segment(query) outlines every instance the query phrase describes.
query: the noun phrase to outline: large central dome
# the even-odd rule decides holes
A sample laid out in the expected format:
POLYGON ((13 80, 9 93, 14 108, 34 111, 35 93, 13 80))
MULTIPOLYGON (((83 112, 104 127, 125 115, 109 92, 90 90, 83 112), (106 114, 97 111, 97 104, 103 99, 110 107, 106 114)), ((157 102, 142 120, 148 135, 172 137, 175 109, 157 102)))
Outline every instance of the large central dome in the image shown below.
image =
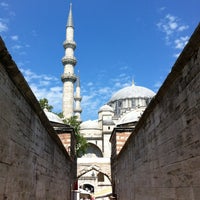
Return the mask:
POLYGON ((118 91, 113 95, 109 101, 110 102, 111 102, 122 99, 140 98, 151 98, 156 95, 155 94, 152 90, 151 90, 147 88, 139 86, 133 85, 131 86, 129 86, 122 89, 118 91))

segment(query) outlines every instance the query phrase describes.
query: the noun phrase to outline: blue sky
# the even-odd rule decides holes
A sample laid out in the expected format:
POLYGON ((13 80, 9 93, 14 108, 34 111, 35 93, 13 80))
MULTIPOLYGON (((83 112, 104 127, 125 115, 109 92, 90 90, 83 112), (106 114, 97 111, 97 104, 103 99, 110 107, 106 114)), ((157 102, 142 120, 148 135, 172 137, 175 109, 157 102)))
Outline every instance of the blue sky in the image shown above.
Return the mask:
MULTIPOLYGON (((164 81, 171 68, 199 22, 200 16, 200 0, 194 0, 187 1, 179 0, 123 0, 73 0, 73 16, 75 28, 75 39, 77 46, 75 53, 78 62, 75 68, 75 74, 80 70, 82 105, 82 120, 96 119, 100 107, 108 102, 114 92, 126 86, 130 86, 133 79, 136 85, 143 86, 151 89, 156 92, 164 81)), ((64 55, 64 50, 62 44, 65 39, 65 29, 69 8, 69 0, 4 0, 0 2, 0 34, 5 42, 8 49, 16 63, 21 70, 32 89, 38 99, 46 97, 54 108, 54 112, 62 112, 62 83, 60 78, 63 71, 63 67, 61 60, 64 55)))

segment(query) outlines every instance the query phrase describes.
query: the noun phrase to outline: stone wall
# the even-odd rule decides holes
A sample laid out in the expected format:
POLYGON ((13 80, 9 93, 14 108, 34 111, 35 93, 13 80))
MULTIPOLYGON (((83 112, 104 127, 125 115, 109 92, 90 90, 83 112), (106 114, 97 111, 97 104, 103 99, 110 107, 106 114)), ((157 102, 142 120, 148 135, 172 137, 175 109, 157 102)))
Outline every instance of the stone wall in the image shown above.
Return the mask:
POLYGON ((77 166, 77 172, 78 170, 77 177, 79 178, 86 173, 94 169, 95 170, 99 172, 101 172, 106 175, 110 180, 111 178, 110 162, 110 158, 102 158, 95 157, 91 158, 78 158, 77 161, 78 165, 77 166))
POLYGON ((33 200, 38 199, 58 200, 71 199, 71 186, 74 182, 76 174, 76 162, 69 156, 41 108, 38 102, 8 52, 3 42, 0 37, 0 128, 0 199, 8 199, 33 200))
POLYGON ((51 122, 51 124, 56 132, 62 143, 68 153, 73 160, 76 160, 76 139, 74 129, 70 126, 66 124, 62 124, 53 122, 51 122))
POLYGON ((117 127, 113 129, 113 134, 112 132, 111 140, 110 140, 112 143, 111 154, 111 158, 113 159, 117 158, 116 157, 119 153, 123 147, 127 140, 131 134, 133 132, 134 128, 127 128, 117 127))
MULTIPOLYGON (((113 192, 117 194, 117 199, 123 200, 127 199, 132 200, 153 200, 157 199, 162 200, 200 200, 200 26, 198 26, 188 43, 174 65, 171 72, 158 92, 142 116, 135 129, 128 139, 118 156, 112 159, 112 172, 113 192)), ((111 139, 112 145, 116 145, 113 140, 111 139)))

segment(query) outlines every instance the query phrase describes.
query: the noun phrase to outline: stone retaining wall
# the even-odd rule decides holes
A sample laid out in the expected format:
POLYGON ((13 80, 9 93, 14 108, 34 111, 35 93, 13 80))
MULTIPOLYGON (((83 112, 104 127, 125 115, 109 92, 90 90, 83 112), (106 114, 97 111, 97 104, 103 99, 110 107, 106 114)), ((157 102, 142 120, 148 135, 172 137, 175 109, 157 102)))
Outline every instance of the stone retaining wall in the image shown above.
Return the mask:
POLYGON ((51 200, 55 199, 58 200, 71 199, 71 187, 74 182, 76 174, 76 162, 68 154, 65 149, 41 108, 38 102, 8 52, 3 42, 0 37, 0 199, 38 200, 42 200, 46 199, 51 200))
POLYGON ((113 192, 117 194, 118 199, 123 200, 157 200, 200 200, 200 26, 198 26, 192 37, 173 67, 171 72, 160 89, 155 97, 151 102, 138 123, 134 131, 129 138, 117 157, 112 158, 112 170, 113 192))

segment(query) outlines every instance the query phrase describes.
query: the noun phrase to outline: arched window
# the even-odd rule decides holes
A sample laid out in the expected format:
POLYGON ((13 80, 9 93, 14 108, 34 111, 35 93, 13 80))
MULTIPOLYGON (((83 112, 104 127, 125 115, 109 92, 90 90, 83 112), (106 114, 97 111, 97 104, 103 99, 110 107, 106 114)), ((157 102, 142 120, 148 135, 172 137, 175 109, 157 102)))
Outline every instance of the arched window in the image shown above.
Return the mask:
POLYGON ((84 184, 83 187, 83 189, 89 192, 90 193, 94 193, 94 186, 93 186, 90 184, 84 184))
POLYGON ((99 172, 97 176, 98 178, 98 182, 104 182, 104 174, 100 172, 99 172))

